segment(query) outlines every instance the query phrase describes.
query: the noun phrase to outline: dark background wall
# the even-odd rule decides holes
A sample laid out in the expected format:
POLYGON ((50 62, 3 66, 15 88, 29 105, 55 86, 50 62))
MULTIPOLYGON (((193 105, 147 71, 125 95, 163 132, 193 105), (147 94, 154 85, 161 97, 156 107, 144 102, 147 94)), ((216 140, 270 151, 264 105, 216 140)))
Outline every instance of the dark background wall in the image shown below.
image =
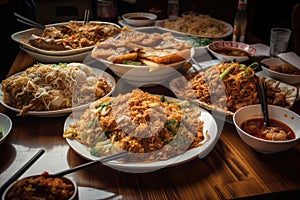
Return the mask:
MULTIPOLYGON (((292 8, 299 0, 286 0, 282 1, 268 0, 248 0, 248 23, 247 30, 251 32, 261 40, 267 44, 269 43, 270 28, 274 27, 286 27, 290 28, 290 21, 292 8)), ((37 20, 43 23, 61 22, 70 19, 83 19, 84 11, 87 8, 91 10, 91 15, 93 19, 97 20, 95 15, 96 9, 96 0, 36 0, 37 6, 37 20)), ((233 21, 237 6, 238 0, 180 0, 180 13, 188 11, 193 11, 202 14, 206 14, 218 19, 225 21, 233 25, 233 21)), ((130 4, 120 0, 116 0, 120 16, 125 13, 138 11, 153 12, 158 15, 158 19, 163 19, 167 18, 167 0, 136 0, 136 4, 130 4)))

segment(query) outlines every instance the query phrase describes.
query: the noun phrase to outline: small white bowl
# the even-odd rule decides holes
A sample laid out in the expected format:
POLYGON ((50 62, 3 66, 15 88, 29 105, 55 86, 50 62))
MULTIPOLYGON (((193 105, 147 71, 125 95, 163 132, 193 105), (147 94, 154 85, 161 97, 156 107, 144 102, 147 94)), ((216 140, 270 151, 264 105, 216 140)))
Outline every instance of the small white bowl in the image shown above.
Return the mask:
POLYGON ((278 106, 268 105, 269 118, 274 119, 278 121, 283 123, 293 130, 295 134, 295 139, 283 141, 274 141, 262 139, 251 135, 241 129, 241 124, 246 121, 250 119, 257 118, 264 118, 261 111, 261 107, 260 103, 255 105, 251 105, 243 107, 238 110, 234 113, 233 120, 236 129, 241 139, 247 144, 255 150, 262 153, 269 154, 285 151, 292 148, 299 142, 300 138, 300 116, 294 112, 288 109, 278 106))
POLYGON ((153 24, 157 17, 155 14, 142 12, 135 12, 133 13, 127 13, 123 15, 122 16, 123 20, 130 25, 139 27, 140 26, 145 26, 153 24))
POLYGON ((256 52, 256 48, 248 44, 232 41, 216 41, 214 42, 213 42, 207 47, 210 52, 218 59, 222 61, 227 62, 235 60, 239 62, 243 62, 249 59, 249 57, 255 56, 256 52), (235 55, 231 54, 235 52, 235 55))
POLYGON ((0 144, 2 144, 5 140, 9 134, 12 128, 12 122, 10 118, 6 115, 2 113, 0 113, 0 128, 3 132, 3 135, 0 139, 0 144))
MULTIPOLYGON (((6 198, 7 196, 11 191, 15 185, 15 184, 19 183, 19 184, 24 181, 25 181, 25 179, 33 178, 33 179, 43 175, 33 175, 31 176, 25 177, 14 182, 6 188, 3 194, 2 195, 2 200, 6 200, 9 198, 6 198)), ((73 187, 74 193, 66 200, 74 200, 78 199, 78 188, 76 182, 66 177, 59 177, 59 179, 63 180, 64 183, 71 184, 73 187)), ((19 191, 17 192, 19 192, 26 189, 24 188, 26 187, 22 187, 18 189, 19 191)), ((37 190, 37 194, 40 194, 42 191, 37 190)), ((56 198, 59 199, 64 199, 62 198, 56 198)), ((53 183, 55 182, 54 180, 53 183)), ((23 194, 18 194, 21 195, 23 194)), ((28 186, 28 183, 27 184, 28 186)))
POLYGON ((265 74, 270 77, 280 81, 284 83, 291 84, 291 85, 298 84, 300 83, 300 75, 291 74, 283 73, 268 69, 270 68, 268 67, 274 66, 278 66, 283 64, 287 64, 286 62, 279 58, 268 58, 263 60, 260 62, 264 65, 261 66, 265 74))

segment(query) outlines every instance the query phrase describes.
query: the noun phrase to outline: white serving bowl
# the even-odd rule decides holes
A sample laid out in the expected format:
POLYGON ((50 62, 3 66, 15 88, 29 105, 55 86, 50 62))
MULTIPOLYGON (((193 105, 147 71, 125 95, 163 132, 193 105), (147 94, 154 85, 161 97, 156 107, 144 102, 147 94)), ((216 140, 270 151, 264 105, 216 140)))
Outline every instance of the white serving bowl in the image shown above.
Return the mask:
MULTIPOLYGON (((67 200, 74 200, 78 199, 78 188, 76 182, 66 177, 58 177, 63 180, 64 183, 72 184, 74 192, 67 200)), ((16 185, 14 184, 20 183, 20 182, 25 180, 26 179, 33 178, 33 179, 38 177, 42 175, 33 175, 31 176, 25 177, 14 182, 8 186, 5 190, 2 195, 2 200, 6 200, 9 198, 6 198, 9 193, 13 187, 16 185)), ((18 189, 21 190, 25 190, 25 187, 22 187, 18 189)), ((40 190, 36 190, 39 191, 35 194, 40 194, 41 192, 40 190)), ((56 198, 59 199, 64 199, 62 198, 56 198)), ((29 185, 28 182, 27 185, 29 185)), ((54 180, 53 182, 55 182, 54 180)))
POLYGON ((31 50, 27 48, 22 45, 20 45, 20 49, 24 51, 37 61, 45 63, 50 63, 69 62, 83 62, 86 58, 91 52, 92 51, 87 51, 73 54, 69 55, 50 55, 37 52, 31 50))
POLYGON ((123 20, 130 25, 135 26, 146 26, 152 24, 153 24, 157 17, 155 14, 142 12, 135 12, 131 13, 127 13, 122 15, 123 20))
POLYGON ((178 75, 178 70, 179 70, 190 60, 186 60, 171 64, 152 71, 150 70, 149 66, 144 65, 142 66, 129 65, 123 64, 113 64, 112 62, 102 59, 98 60, 114 72, 120 79, 117 81, 124 81, 134 86, 139 86, 148 87, 153 86, 158 84, 162 84, 162 83, 172 79, 173 76, 178 75))
POLYGON ((0 139, 0 144, 2 144, 5 140, 9 134, 12 128, 12 122, 10 118, 6 115, 2 113, 0 113, 0 128, 3 132, 3 135, 0 139))
POLYGON ((256 48, 248 44, 232 41, 216 41, 214 42, 213 42, 207 47, 210 52, 218 59, 222 61, 227 62, 235 60, 239 62, 243 62, 249 59, 249 57, 255 56, 256 52, 256 48))
POLYGON ((283 141, 274 141, 262 139, 251 135, 241 129, 241 124, 246 121, 250 119, 257 118, 264 118, 261 111, 261 107, 260 103, 255 105, 251 105, 243 107, 238 110, 234 113, 233 120, 236 129, 241 139, 247 144, 255 150, 262 153, 269 154, 285 151, 295 146, 299 142, 300 138, 300 116, 294 112, 288 109, 278 106, 268 105, 269 118, 274 119, 278 121, 283 123, 293 130, 295 134, 295 139, 283 141))
POLYGON ((275 79, 280 81, 284 83, 291 84, 299 84, 300 82, 300 75, 283 73, 279 72, 269 69, 269 67, 274 66, 278 66, 283 64, 287 64, 286 62, 279 58, 268 58, 263 60, 260 62, 264 65, 261 66, 264 73, 268 76, 275 79))

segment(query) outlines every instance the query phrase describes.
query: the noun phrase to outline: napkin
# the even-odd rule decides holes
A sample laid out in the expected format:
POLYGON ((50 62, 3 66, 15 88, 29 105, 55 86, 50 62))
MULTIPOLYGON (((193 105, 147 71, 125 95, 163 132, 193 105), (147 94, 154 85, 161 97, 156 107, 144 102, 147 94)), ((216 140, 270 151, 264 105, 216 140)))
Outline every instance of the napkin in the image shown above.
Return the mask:
POLYGON ((277 56, 286 62, 289 62, 287 63, 291 64, 297 68, 300 69, 300 57, 294 52, 289 52, 285 53, 282 53, 277 56))
POLYGON ((268 46, 264 44, 259 43, 251 45, 256 48, 256 56, 267 56, 271 55, 269 53, 269 48, 270 50, 269 46, 268 46))

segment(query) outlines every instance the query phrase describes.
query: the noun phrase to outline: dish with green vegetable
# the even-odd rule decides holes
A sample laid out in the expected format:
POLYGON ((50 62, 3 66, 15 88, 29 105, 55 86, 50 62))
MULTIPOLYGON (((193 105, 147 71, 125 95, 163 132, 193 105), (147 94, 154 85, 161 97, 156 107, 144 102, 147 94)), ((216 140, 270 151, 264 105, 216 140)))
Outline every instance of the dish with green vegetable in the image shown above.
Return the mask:
POLYGON ((199 37, 193 36, 187 36, 183 37, 178 37, 176 38, 187 43, 193 46, 194 47, 205 47, 212 43, 212 39, 208 38, 199 37))
POLYGON ((10 132, 12 128, 12 122, 10 118, 6 115, 2 113, 0 113, 0 144, 2 144, 7 137, 10 132))

